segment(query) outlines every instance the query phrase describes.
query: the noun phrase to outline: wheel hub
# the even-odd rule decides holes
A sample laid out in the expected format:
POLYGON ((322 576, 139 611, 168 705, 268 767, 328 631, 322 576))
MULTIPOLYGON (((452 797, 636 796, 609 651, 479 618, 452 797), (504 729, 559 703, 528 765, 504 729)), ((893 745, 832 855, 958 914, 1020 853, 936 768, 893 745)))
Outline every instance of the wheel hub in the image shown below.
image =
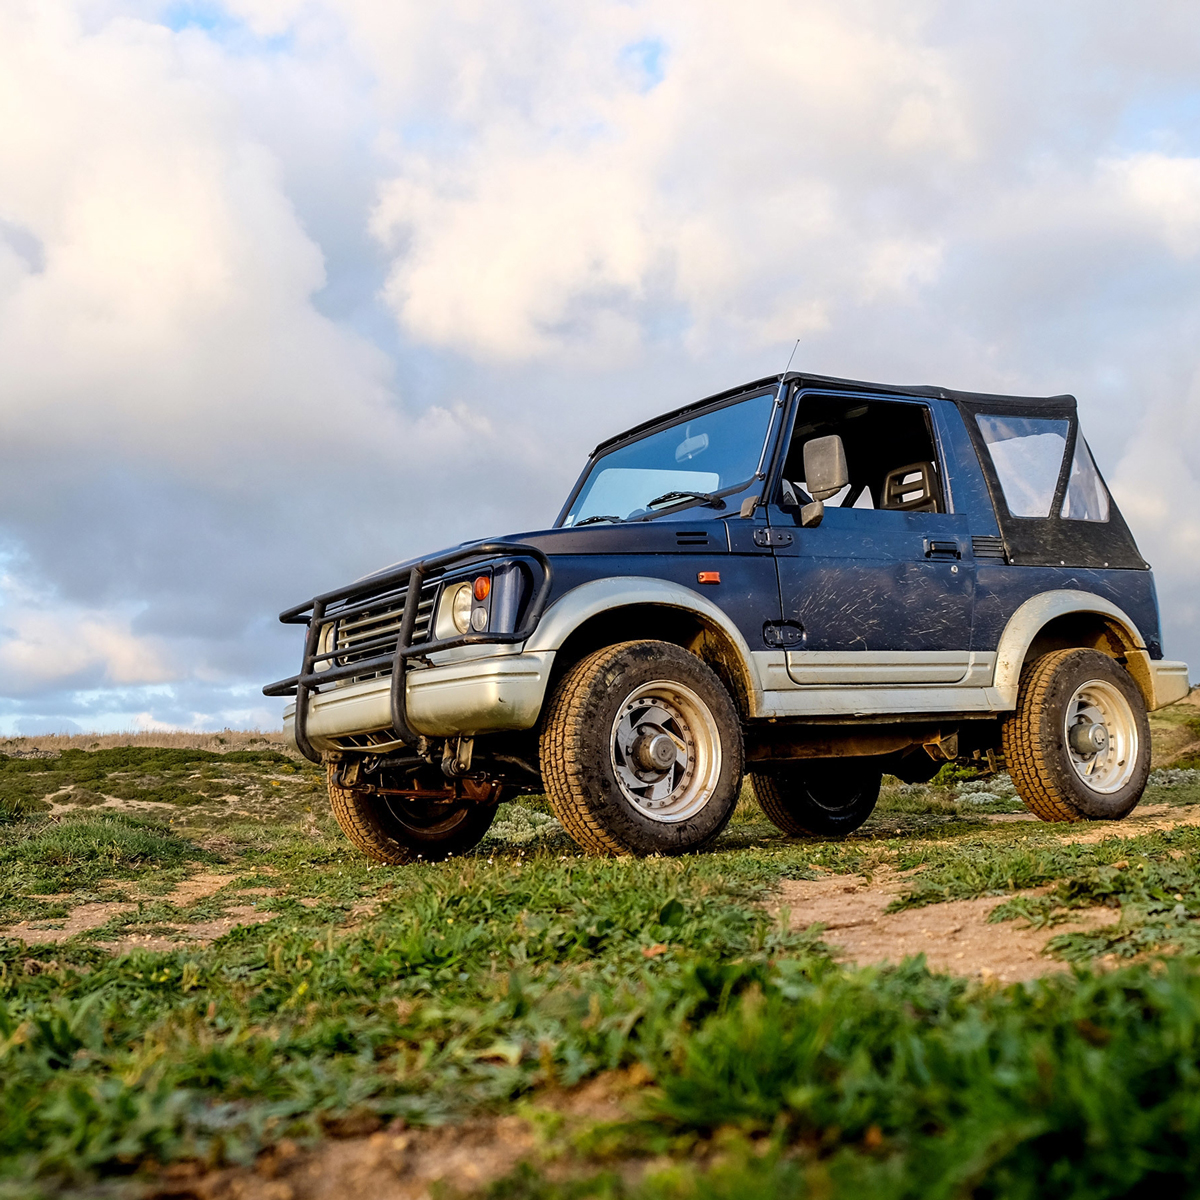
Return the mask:
POLYGON ((1139 732, 1129 701, 1118 688, 1108 681, 1096 679, 1086 682, 1077 688, 1066 708, 1064 735, 1071 766, 1082 783, 1093 792, 1106 795, 1121 791, 1132 777, 1138 760, 1139 732))
POLYGON ((640 732, 632 747, 632 757, 646 772, 664 774, 677 760, 677 747, 672 738, 660 730, 650 727, 640 732))
POLYGON ((641 685, 631 692, 619 708, 611 732, 611 763, 622 794, 642 815, 667 824, 682 821, 698 813, 711 799, 720 776, 721 762, 720 738, 715 718, 700 696, 680 683, 664 680, 641 685))
POLYGON ((1082 757, 1088 757, 1105 751, 1108 747, 1109 739, 1107 730, 1103 724, 1096 722, 1089 722, 1084 718, 1071 728, 1069 738, 1071 749, 1082 757))

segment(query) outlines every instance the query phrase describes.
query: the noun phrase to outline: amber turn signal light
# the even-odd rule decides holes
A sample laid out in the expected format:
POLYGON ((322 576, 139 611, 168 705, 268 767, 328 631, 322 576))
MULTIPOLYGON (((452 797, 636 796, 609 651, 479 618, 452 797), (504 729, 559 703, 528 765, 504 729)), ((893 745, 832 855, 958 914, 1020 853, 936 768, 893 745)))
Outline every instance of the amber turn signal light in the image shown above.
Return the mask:
POLYGON ((698 583, 703 584, 720 584, 720 575, 719 571, 700 571, 697 576, 698 583))
POLYGON ((474 580, 473 589, 474 596, 477 601, 484 601, 490 593, 491 581, 490 576, 485 575, 481 575, 474 580))

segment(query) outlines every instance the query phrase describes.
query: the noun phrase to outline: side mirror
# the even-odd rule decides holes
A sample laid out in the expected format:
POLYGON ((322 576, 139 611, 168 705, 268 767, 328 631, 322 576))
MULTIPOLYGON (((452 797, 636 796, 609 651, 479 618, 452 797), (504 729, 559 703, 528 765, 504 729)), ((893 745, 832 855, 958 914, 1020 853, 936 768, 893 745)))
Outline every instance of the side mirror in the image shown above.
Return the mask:
POLYGON ((823 501, 834 495, 849 483, 849 473, 843 444, 840 436, 835 434, 811 440, 804 445, 803 456, 807 488, 814 500, 823 501))
POLYGON ((800 521, 802 527, 811 528, 821 524, 824 513, 824 500, 834 495, 849 483, 849 473, 843 444, 839 435, 830 435, 812 440, 804 444, 803 455, 807 488, 815 499, 801 508, 800 521))

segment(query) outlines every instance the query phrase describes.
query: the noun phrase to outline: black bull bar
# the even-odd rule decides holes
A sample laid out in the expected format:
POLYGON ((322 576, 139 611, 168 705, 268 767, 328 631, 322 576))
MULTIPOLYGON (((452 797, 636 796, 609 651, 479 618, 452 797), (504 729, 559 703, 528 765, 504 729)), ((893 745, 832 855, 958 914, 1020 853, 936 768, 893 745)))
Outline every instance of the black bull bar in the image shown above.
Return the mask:
POLYGON ((295 696, 294 736, 298 749, 312 762, 322 761, 306 735, 310 699, 321 685, 391 669, 391 724, 399 739, 413 747, 420 737, 408 725, 406 706, 406 666, 409 658, 463 646, 487 644, 501 645, 525 642, 533 633, 545 609, 551 586, 551 570, 548 558, 539 548, 519 543, 496 542, 476 545, 418 561, 413 565, 395 569, 321 595, 279 614, 281 623, 308 625, 301 672, 296 676, 265 686, 262 694, 273 697, 295 696), (430 576, 442 576, 453 566, 474 560, 500 558, 506 561, 532 560, 541 573, 519 628, 510 632, 474 631, 439 640, 434 637, 438 599, 436 595, 429 619, 429 640, 411 644, 424 584, 430 576), (407 590, 394 649, 387 635, 355 647, 355 654, 377 650, 381 653, 338 666, 335 660, 340 653, 336 645, 320 652, 321 631, 328 620, 340 620, 366 613, 378 605, 381 596, 403 584, 407 578, 407 590))

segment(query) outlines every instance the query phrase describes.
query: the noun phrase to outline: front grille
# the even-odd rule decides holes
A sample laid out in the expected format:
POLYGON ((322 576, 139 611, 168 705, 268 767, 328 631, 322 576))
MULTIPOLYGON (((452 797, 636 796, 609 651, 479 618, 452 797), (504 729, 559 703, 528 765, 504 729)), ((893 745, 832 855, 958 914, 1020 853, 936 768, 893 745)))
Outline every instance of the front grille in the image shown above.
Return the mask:
MULTIPOLYGON (((395 653, 407 591, 406 585, 389 589, 377 598, 362 595, 348 600, 344 607, 350 610, 345 616, 339 616, 337 610, 327 612, 326 616, 334 620, 334 641, 330 649, 337 651, 332 665, 343 666, 395 653)), ((430 640, 430 628, 439 581, 426 582, 422 588, 411 642, 415 645, 430 640)), ((354 677, 354 681, 390 674, 389 666, 354 677)))
MULTIPOLYGON (((403 593, 381 608, 373 608, 337 622, 336 636, 337 664, 343 665, 369 658, 394 650, 399 632, 405 597, 403 593)), ((419 602, 412 640, 413 645, 428 640, 430 620, 432 616, 436 584, 426 584, 419 602)))
POLYGON ((977 535, 972 537, 972 545, 975 559, 1004 562, 1006 558, 1002 537, 992 535, 977 535))

